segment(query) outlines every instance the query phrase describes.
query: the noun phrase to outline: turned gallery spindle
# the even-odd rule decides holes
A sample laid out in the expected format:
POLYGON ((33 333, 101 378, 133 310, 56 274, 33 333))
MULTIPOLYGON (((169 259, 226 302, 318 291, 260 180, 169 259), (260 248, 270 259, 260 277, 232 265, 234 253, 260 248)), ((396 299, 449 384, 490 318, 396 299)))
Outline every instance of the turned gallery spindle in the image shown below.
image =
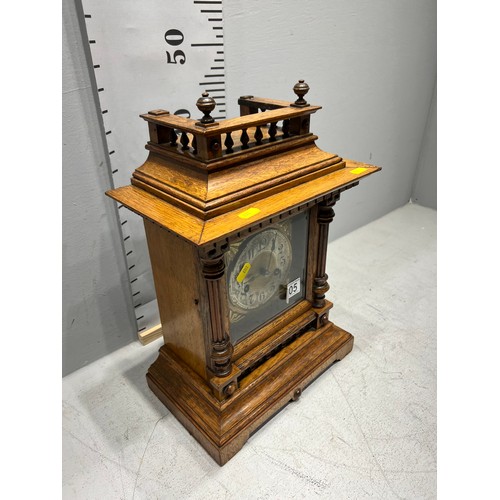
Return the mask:
POLYGON ((282 130, 284 139, 289 137, 289 127, 290 123, 288 119, 284 119, 286 120, 283 120, 282 130))
POLYGON ((182 131, 180 141, 182 145, 182 149, 186 151, 189 147, 189 143, 190 141, 188 136, 187 133, 183 132, 182 131))
POLYGON ((277 122, 271 122, 270 126, 269 127, 269 140, 270 142, 274 142, 276 140, 277 126, 277 122))
POLYGON ((248 133, 246 128, 242 130, 240 140, 242 149, 248 149, 249 137, 248 133))
POLYGON ((262 143, 263 134, 259 125, 258 127, 257 125, 254 136, 256 144, 257 145, 261 145, 262 143))
POLYGON ((226 152, 228 153, 232 153, 233 151, 232 147, 234 144, 234 142, 231 136, 231 134, 229 131, 226 135, 226 140, 225 138, 224 144, 226 147, 226 152))

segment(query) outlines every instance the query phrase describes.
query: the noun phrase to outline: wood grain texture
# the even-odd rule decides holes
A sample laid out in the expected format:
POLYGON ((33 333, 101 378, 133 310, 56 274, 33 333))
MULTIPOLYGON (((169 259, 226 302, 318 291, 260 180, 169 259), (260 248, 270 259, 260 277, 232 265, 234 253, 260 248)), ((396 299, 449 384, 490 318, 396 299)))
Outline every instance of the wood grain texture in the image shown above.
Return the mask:
POLYGON ((311 304, 307 301, 301 301, 278 317, 273 319, 253 334, 236 344, 233 358, 235 362, 247 353, 263 343, 271 336, 288 325, 293 321, 309 312, 311 308, 311 304))
POLYGON ((225 236, 255 225, 301 204, 315 199, 335 190, 355 183, 367 176, 379 171, 381 168, 358 162, 346 161, 345 167, 323 177, 309 181, 303 185, 296 186, 288 190, 286 198, 279 192, 266 199, 244 205, 237 209, 205 221, 145 191, 134 186, 121 187, 108 191, 108 195, 128 208, 146 218, 155 221, 160 225, 194 244, 203 245, 211 243, 225 236), (240 214, 250 208, 256 208, 260 211, 250 219, 241 219, 240 214), (358 167, 367 169, 361 173, 356 174, 351 171, 358 167))
POLYGON ((315 378, 336 361, 340 360, 352 350, 353 337, 347 332, 329 323, 322 328, 308 332, 263 364, 242 382, 239 391, 239 397, 221 402, 210 392, 210 388, 191 370, 165 346, 161 348, 159 357, 151 367, 147 375, 148 385, 157 396, 198 441, 218 464, 223 465, 237 453, 248 439, 252 433, 290 401, 294 399, 298 390, 302 392, 315 378))
POLYGON ((206 94, 196 103, 205 116, 198 123, 163 113, 143 115, 150 129, 149 158, 133 174, 131 186, 111 190, 107 194, 144 218, 165 343, 147 375, 149 387, 195 437, 219 464, 224 464, 236 453, 255 430, 291 400, 296 400, 307 385, 325 369, 352 350, 353 336, 329 322, 328 316, 333 304, 324 299, 328 286, 325 267, 329 224, 333 218, 332 208, 342 192, 358 184, 360 179, 379 171, 379 167, 347 161, 335 154, 324 152, 315 145, 317 137, 310 132, 310 115, 320 108, 307 105, 304 98, 309 88, 303 80, 293 87, 298 99, 293 103, 247 97, 240 98, 242 116, 214 124, 209 113, 215 104, 206 94), (305 298, 270 320, 262 320, 255 330, 234 345, 230 336, 227 280, 224 256, 232 244, 240 242, 274 224, 286 221, 300 212, 308 214, 308 237, 304 279, 305 298))
POLYGON ((239 205, 247 204, 276 192, 281 192, 294 186, 342 168, 344 165, 341 158, 322 151, 313 144, 300 145, 296 148, 271 158, 255 160, 240 164, 231 164, 231 169, 226 166, 223 170, 211 171, 199 171, 181 164, 174 158, 167 158, 151 153, 147 161, 133 173, 132 184, 145 190, 164 200, 181 208, 202 219, 211 218, 239 205), (307 163, 303 161, 307 157, 307 163))
POLYGON ((340 195, 338 194, 329 197, 322 201, 317 207, 318 245, 316 259, 316 268, 313 280, 312 288, 313 296, 313 306, 319 308, 324 306, 325 302, 325 295, 329 289, 328 276, 326 273, 326 263, 328 243, 329 224, 331 223, 335 215, 333 208, 340 195))
MULTIPOLYGON (((222 157, 213 158, 202 160, 190 151, 183 151, 173 148, 166 144, 156 144, 150 141, 146 144, 145 148, 154 153, 173 161, 201 171, 212 171, 224 169, 247 162, 254 161, 260 158, 269 157, 271 153, 280 153, 304 145, 312 143, 319 138, 315 135, 311 133, 299 136, 291 137, 285 137, 282 133, 278 138, 279 140, 245 150, 238 149, 241 145, 241 141, 236 137, 231 136, 233 139, 232 151, 222 157)), ((249 135, 249 140, 253 141, 253 132, 251 129, 249 135)), ((264 137, 269 138, 269 132, 266 132, 264 137)))
POLYGON ((285 107, 268 111, 265 113, 257 113, 225 120, 215 123, 213 127, 205 128, 201 128, 196 125, 197 121, 170 114, 157 116, 148 114, 141 115, 142 118, 151 123, 165 126, 171 128, 175 128, 183 131, 206 136, 211 136, 226 132, 240 129, 243 127, 251 127, 268 123, 270 121, 275 121, 293 118, 301 115, 314 113, 322 107, 316 106, 311 105, 304 108, 285 107))
POLYGON ((261 359, 267 356, 280 346, 293 337, 308 325, 316 324, 317 318, 327 312, 334 305, 328 302, 321 308, 312 308, 310 302, 303 300, 293 310, 287 311, 271 322, 259 331, 259 335, 251 336, 247 345, 253 345, 253 349, 241 349, 234 357, 234 363, 242 372, 253 366, 261 359), (304 311, 298 315, 299 311, 304 311))
POLYGON ((198 244, 208 244, 218 239, 224 234, 230 234, 237 231, 257 224, 265 219, 279 214, 325 195, 337 189, 358 181, 361 178, 379 171, 380 167, 366 167, 366 171, 359 174, 353 174, 349 168, 345 167, 322 177, 288 189, 285 196, 280 192, 263 199, 213 218, 205 222, 202 233, 198 244), (250 208, 258 209, 258 213, 252 218, 243 220, 243 225, 240 215, 250 208))
POLYGON ((308 240, 308 245, 306 277, 306 292, 305 297, 312 305, 313 297, 313 281, 315 272, 316 260, 318 252, 319 240, 319 227, 317 220, 318 207, 316 203, 310 210, 308 240))
MULTIPOLYGON (((241 96, 238 100, 238 104, 241 106, 246 106, 250 108, 263 110, 264 109, 275 109, 280 108, 287 107, 291 106, 292 102, 281 100, 272 99, 252 96, 241 96)), ((240 113, 242 117, 244 115, 240 113)))
POLYGON ((204 290, 199 270, 198 256, 195 248, 157 225, 146 220, 145 227, 154 279, 164 341, 182 360, 202 377, 206 377, 206 348, 204 340, 206 333, 202 303, 206 302, 206 297, 202 294, 204 290))
POLYGON ((146 345, 162 337, 162 332, 161 323, 155 326, 147 329, 138 333, 139 340, 142 345, 146 345))
POLYGON ((227 292, 225 278, 225 266, 223 253, 219 253, 211 257, 201 257, 202 269, 202 274, 205 280, 206 284, 208 307, 208 316, 210 320, 210 326, 209 330, 210 338, 210 347, 209 364, 210 368, 215 375, 219 377, 223 377, 230 374, 232 369, 231 362, 231 357, 233 353, 233 346, 229 337, 229 318, 227 292))

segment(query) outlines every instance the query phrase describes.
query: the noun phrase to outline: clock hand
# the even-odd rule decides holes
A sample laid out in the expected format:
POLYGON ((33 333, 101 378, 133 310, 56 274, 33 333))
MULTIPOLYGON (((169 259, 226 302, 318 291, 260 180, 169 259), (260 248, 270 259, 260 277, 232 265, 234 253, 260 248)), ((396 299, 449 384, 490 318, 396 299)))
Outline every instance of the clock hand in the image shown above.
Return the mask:
POLYGON ((247 294, 246 293, 250 290, 250 283, 256 279, 257 275, 253 275, 241 283, 241 284, 243 288, 243 293, 247 294))
POLYGON ((271 251, 270 254, 267 267, 265 271, 265 274, 266 276, 270 274, 271 260, 272 262, 273 253, 275 249, 276 243, 276 237, 274 237, 272 241, 271 251))

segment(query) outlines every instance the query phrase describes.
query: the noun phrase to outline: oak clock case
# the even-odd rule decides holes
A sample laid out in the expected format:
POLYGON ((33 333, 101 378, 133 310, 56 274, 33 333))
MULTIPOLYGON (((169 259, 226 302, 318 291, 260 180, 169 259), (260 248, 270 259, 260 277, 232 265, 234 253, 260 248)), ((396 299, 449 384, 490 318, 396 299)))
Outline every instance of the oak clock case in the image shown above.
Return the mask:
POLYGON ((149 129, 146 161, 133 172, 131 184, 105 193, 144 219, 164 342, 146 374, 148 386, 218 464, 223 465, 241 449, 250 436, 290 401, 295 401, 313 380, 352 350, 354 337, 330 320, 333 304, 325 298, 330 286, 326 266, 329 225, 335 217, 334 208, 343 192, 356 186, 362 178, 379 171, 379 167, 349 160, 317 148, 310 124, 312 115, 322 108, 304 100, 310 88, 302 79, 293 86, 295 101, 277 100, 246 95, 239 98, 240 116, 216 122, 211 115, 217 103, 205 91, 196 103, 201 115, 197 120, 177 116, 159 108, 141 115, 149 129))

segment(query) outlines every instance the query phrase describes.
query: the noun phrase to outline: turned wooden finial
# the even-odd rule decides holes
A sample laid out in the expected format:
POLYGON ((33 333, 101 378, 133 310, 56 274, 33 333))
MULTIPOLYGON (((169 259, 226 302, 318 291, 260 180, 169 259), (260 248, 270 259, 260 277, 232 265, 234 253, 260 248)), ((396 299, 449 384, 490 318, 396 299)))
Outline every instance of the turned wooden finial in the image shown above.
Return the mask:
POLYGON ((294 93, 298 96, 298 98, 293 105, 294 106, 301 107, 308 106, 308 104, 304 98, 304 97, 308 92, 310 88, 309 87, 307 83, 306 84, 304 80, 300 80, 295 84, 293 88, 294 93))
POLYGON ((201 97, 197 100, 196 105, 199 110, 205 114, 200 121, 201 124, 207 124, 214 123, 214 118, 210 114, 214 109, 216 104, 214 99, 209 96, 208 92, 204 92, 201 97))

